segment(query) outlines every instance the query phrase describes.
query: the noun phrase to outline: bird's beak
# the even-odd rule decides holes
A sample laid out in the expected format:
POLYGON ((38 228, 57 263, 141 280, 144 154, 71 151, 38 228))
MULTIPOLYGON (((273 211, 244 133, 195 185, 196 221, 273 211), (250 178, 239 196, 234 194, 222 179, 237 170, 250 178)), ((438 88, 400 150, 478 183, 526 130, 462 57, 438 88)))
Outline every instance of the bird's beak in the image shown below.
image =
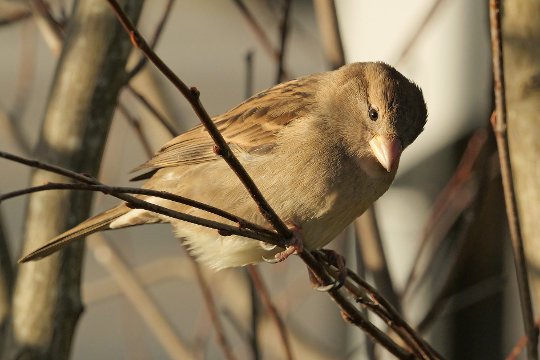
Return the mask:
POLYGON ((389 139, 380 135, 376 135, 372 140, 370 140, 369 144, 373 153, 381 165, 390 173, 394 167, 397 166, 402 150, 402 146, 400 140, 396 138, 389 139))

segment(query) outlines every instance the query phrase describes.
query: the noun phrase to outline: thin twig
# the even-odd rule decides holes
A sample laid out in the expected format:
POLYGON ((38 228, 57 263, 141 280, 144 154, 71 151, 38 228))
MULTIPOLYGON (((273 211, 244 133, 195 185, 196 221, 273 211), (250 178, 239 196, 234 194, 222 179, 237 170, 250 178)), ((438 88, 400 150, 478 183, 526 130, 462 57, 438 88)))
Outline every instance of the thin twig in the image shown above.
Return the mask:
POLYGON ((98 191, 107 194, 117 193, 124 194, 130 194, 145 195, 164 199, 187 205, 219 216, 238 224, 240 228, 245 228, 261 232, 270 236, 277 235, 272 231, 223 210, 207 204, 168 192, 156 190, 141 188, 124 187, 110 186, 99 183, 100 184, 60 183, 46 183, 48 184, 38 186, 30 187, 20 190, 7 193, 0 195, 0 202, 19 196, 39 191, 56 190, 77 190, 98 191))
POLYGON ((379 290, 401 314, 401 307, 400 300, 394 288, 393 282, 390 274, 378 225, 375 210, 372 206, 367 210, 354 222, 358 241, 362 249, 361 253, 363 257, 361 260, 364 264, 366 270, 372 274, 376 285, 379 290))
POLYGON ((134 130, 147 156, 151 157, 153 152, 152 151, 149 141, 146 136, 142 130, 140 120, 131 113, 128 109, 123 103, 119 103, 118 106, 119 111, 121 112, 128 121, 128 122, 134 130))
POLYGON ((93 234, 93 239, 89 242, 89 246, 93 251, 95 257, 109 272, 118 285, 122 290, 128 300, 133 305, 149 327, 151 328, 157 339, 168 353, 174 359, 184 359, 193 357, 192 351, 188 347, 179 337, 174 331, 167 319, 160 311, 157 305, 145 289, 139 280, 120 256, 107 242, 101 234, 93 234))
POLYGON ((250 49, 246 54, 245 58, 246 66, 245 92, 244 96, 246 99, 252 96, 253 94, 253 83, 254 77, 253 64, 254 52, 250 49))
MULTIPOLYGON (((279 245, 283 240, 275 234, 271 235, 265 232, 244 229, 239 226, 233 226, 176 211, 151 203, 145 201, 132 196, 117 192, 109 192, 110 195, 125 201, 130 207, 143 209, 174 218, 218 230, 223 235, 228 235, 233 234, 250 238, 266 242, 275 245, 279 245)), ((23 158, 15 155, 0 151, 0 156, 7 159, 36 168, 38 168, 59 174, 74 179, 83 183, 89 185, 88 190, 97 189, 94 191, 108 191, 107 186, 88 176, 79 174, 63 168, 33 160, 23 158)), ((171 197, 171 199, 176 196, 172 194, 161 193, 161 196, 171 197)), ((76 184, 62 184, 63 187, 72 186, 70 187, 81 186, 76 184)), ((130 192, 145 191, 149 189, 131 189, 130 192)), ((35 188, 31 188, 19 191, 21 193, 26 190, 31 193, 35 188)))
POLYGON ((334 0, 313 0, 314 8, 318 26, 321 34, 321 39, 326 58, 333 70, 345 65, 345 55, 339 28, 337 13, 334 0))
POLYGON ((130 84, 127 84, 126 87, 129 92, 147 108, 150 112, 166 129, 173 138, 179 135, 179 132, 175 129, 161 112, 152 104, 150 102, 146 97, 137 90, 130 84))
POLYGON ((217 335, 219 345, 224 353, 226 359, 231 360, 237 359, 236 358, 226 337, 222 322, 218 314, 216 304, 209 286, 203 274, 199 265, 193 257, 188 251, 186 247, 182 245, 182 247, 186 252, 191 263, 202 292, 203 297, 213 325, 217 335))
POLYGON ((412 263, 413 264, 401 293, 401 297, 404 298, 410 294, 412 289, 415 284, 421 283, 426 272, 427 266, 421 267, 423 258, 424 258, 429 245, 435 249, 440 247, 445 235, 463 212, 469 207, 474 196, 468 195, 470 186, 475 180, 474 174, 476 165, 487 144, 487 130, 483 128, 476 131, 471 135, 458 165, 451 178, 436 198, 433 206, 419 246, 412 263))
POLYGON ((285 0, 285 3, 283 5, 283 12, 282 17, 280 23, 280 39, 279 54, 277 68, 276 84, 280 83, 285 79, 284 63, 286 48, 287 37, 289 28, 290 9, 291 9, 292 0, 285 0))
POLYGON ((418 26, 401 51, 395 63, 399 64, 406 59, 410 52, 413 48, 420 36, 424 31, 437 12, 440 8, 444 0, 435 0, 432 5, 430 9, 424 17, 418 26))
POLYGON ((0 18, 0 27, 2 26, 11 25, 23 20, 29 19, 32 15, 32 14, 29 10, 25 9, 22 9, 12 14, 0 18))
POLYGON ((63 45, 63 39, 65 30, 55 19, 50 12, 49 6, 42 0, 37 0, 29 2, 29 3, 36 22, 43 36, 45 41, 54 55, 59 56, 63 45))
MULTIPOLYGON (((509 354, 506 356, 505 360, 517 360, 519 356, 523 351, 523 350, 528 343, 528 339, 527 335, 523 335, 516 343, 509 354)), ((540 318, 536 320, 535 324, 535 328, 538 330, 540 326, 540 318)))
MULTIPOLYGON (((327 292, 342 311, 343 318, 347 321, 362 329, 365 333, 399 359, 412 359, 413 357, 411 353, 399 346, 386 334, 380 330, 365 318, 357 308, 337 289, 332 289, 327 292)), ((303 251, 298 256, 307 264, 309 268, 322 284, 328 284, 336 282, 326 271, 323 265, 315 258, 311 252, 307 251, 303 251)))
MULTIPOLYGON (((148 45, 153 49, 155 48, 163 32, 166 23, 169 18, 169 16, 172 12, 172 8, 174 4, 175 0, 168 0, 167 5, 166 5, 161 18, 157 25, 155 30, 154 35, 148 45)), ((129 83, 145 66, 147 62, 147 57, 142 56, 136 65, 130 70, 128 72, 126 76, 126 83, 129 83)))
POLYGON ((496 116, 492 125, 495 133, 498 149, 507 215, 510 232, 520 298, 524 327, 529 340, 527 346, 528 359, 538 359, 538 330, 534 325, 534 315, 528 278, 527 267, 519 218, 513 182, 507 135, 505 87, 501 25, 500 4, 499 0, 490 0, 490 21, 494 85, 496 109, 496 116))
POLYGON ((250 320, 251 334, 244 337, 248 340, 252 352, 253 360, 261 360, 261 354, 259 342, 259 333, 258 329, 259 323, 259 298, 256 286, 254 281, 250 273, 250 269, 255 266, 250 264, 246 268, 246 273, 249 283, 250 296, 251 308, 251 318, 250 320))
POLYGON ((247 7, 242 0, 233 0, 237 7, 248 23, 248 24, 252 29, 256 36, 259 40, 263 48, 275 61, 279 61, 279 53, 274 47, 261 26, 247 7))
POLYGON ((272 301, 270 295, 266 286, 255 266, 249 266, 248 271, 252 279, 264 306, 269 314, 271 319, 273 320, 280 336, 281 341, 284 347, 286 355, 286 359, 292 360, 293 358, 292 352, 290 344, 289 335, 284 322, 272 301))
POLYGON ((7 129, 9 133, 8 137, 11 137, 22 152, 27 155, 31 153, 31 144, 22 126, 23 115, 28 106, 29 95, 31 94, 30 88, 33 82, 35 73, 35 62, 36 58, 35 53, 37 48, 36 43, 36 38, 34 33, 30 27, 24 25, 22 37, 18 75, 18 79, 13 103, 10 110, 0 109, 0 119, 5 118, 7 129))
MULTIPOLYGON (((249 342, 252 352, 253 360, 261 360, 261 354, 259 342, 259 333, 258 329, 259 323, 259 298, 254 280, 250 274, 250 269, 255 265, 248 265, 246 268, 246 272, 249 284, 251 307, 251 335, 249 338, 249 342)), ((253 76, 254 70, 253 62, 254 52, 250 50, 247 53, 245 57, 246 72, 245 83, 245 94, 244 96, 246 99, 252 96, 253 92, 253 76)))
MULTIPOLYGON (((372 304, 366 303, 364 305, 370 305, 369 309, 373 311, 387 323, 389 327, 396 331, 405 342, 409 344, 410 348, 416 351, 418 355, 425 359, 442 359, 442 356, 435 351, 430 345, 425 342, 415 330, 405 321, 394 307, 382 296, 377 291, 377 290, 351 270, 347 268, 347 278, 344 285, 346 289, 350 291, 357 299, 362 298, 369 298, 372 304), (358 292, 356 287, 351 285, 351 281, 355 282, 364 291, 358 292)), ((327 261, 323 259, 323 261, 329 265, 327 261)), ((317 256, 321 255, 319 252, 317 256)))

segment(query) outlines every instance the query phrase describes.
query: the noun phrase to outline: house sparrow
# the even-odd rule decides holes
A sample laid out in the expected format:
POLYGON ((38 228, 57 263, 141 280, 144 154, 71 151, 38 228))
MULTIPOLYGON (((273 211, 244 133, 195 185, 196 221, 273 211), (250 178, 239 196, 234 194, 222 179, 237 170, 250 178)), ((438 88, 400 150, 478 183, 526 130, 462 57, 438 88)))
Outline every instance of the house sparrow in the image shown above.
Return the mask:
MULTIPOLYGON (((327 244, 386 191, 395 177, 401 153, 421 133, 426 122, 427 112, 421 89, 391 66, 379 62, 347 64, 338 70, 312 75, 283 83, 255 95, 231 110, 213 119, 221 133, 269 203, 284 222, 298 226, 305 249, 318 249, 327 244)), ((150 160, 136 170, 150 169, 144 188, 165 191, 194 199, 218 207, 252 222, 268 227, 248 192, 222 158, 212 150, 214 143, 204 127, 198 126, 166 143, 150 160)), ((198 260, 216 269, 256 263, 281 253, 283 249, 240 236, 222 236, 215 230, 140 209, 132 209, 123 204, 91 218, 53 239, 46 245, 22 258, 23 262, 47 256, 73 240, 95 232, 149 223, 170 222, 177 236, 182 239, 198 260)), ((196 208, 155 197, 139 196, 144 200, 182 212, 224 222, 221 218, 196 208)))

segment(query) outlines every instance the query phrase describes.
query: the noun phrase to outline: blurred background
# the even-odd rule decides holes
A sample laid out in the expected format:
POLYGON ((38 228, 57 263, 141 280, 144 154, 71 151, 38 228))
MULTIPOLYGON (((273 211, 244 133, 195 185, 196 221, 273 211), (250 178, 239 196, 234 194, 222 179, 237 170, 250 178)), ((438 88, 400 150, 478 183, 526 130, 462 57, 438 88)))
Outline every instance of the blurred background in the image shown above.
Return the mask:
MULTIPOLYGON (((487 1, 452 0, 401 1, 397 0, 335 0, 338 29, 346 62, 384 60, 422 87, 429 113, 426 129, 404 154, 395 184, 374 206, 390 276, 380 276, 381 263, 373 264, 369 252, 361 243, 361 234, 354 224, 330 246, 346 256, 349 265, 392 299, 411 325, 418 328, 433 346, 449 359, 504 359, 523 333, 519 306, 494 145, 488 124, 493 104, 488 8, 487 1)), ((187 85, 199 88, 202 102, 211 115, 218 115, 242 101, 246 96, 274 85, 279 74, 275 53, 279 51, 285 8, 290 4, 283 64, 287 79, 328 70, 339 64, 335 41, 329 40, 327 1, 211 0, 180 0, 167 10, 167 1, 146 1, 138 25, 143 35, 151 37, 165 12, 169 14, 155 51, 187 85)), ((99 239, 89 237, 84 262, 82 290, 84 312, 77 326, 71 352, 73 359, 117 358, 138 359, 172 357, 149 318, 161 318, 172 337, 192 350, 196 358, 217 359, 223 356, 190 261, 166 224, 107 232, 99 239), (143 289, 150 305, 118 285, 119 261, 143 289), (160 314, 148 313, 148 305, 160 314)), ((0 52, 0 150, 32 158, 58 60, 58 52, 41 22, 25 2, 0 1, 0 41, 4 50, 0 52)), ((294 257, 280 264, 257 266, 289 335, 295 359, 350 359, 391 358, 385 350, 373 347, 360 330, 344 322, 331 298, 312 289, 304 264, 294 257)), ((215 272, 202 268, 213 293, 226 334, 238 359, 253 358, 249 337, 256 328, 262 359, 286 358, 278 331, 259 299, 257 325, 253 327, 249 276, 245 268, 215 272)), ((109 185, 129 185, 130 171, 149 158, 136 130, 120 111, 115 112, 98 179, 109 185)), ((187 101, 149 64, 130 82, 133 88, 158 108, 179 132, 199 123, 187 101)), ((139 124, 152 152, 172 137, 130 90, 123 90, 119 99, 139 124)), ((2 226, 13 260, 21 254, 26 198, 20 197, 0 204, 2 226)), ((31 171, 24 166, 0 159, 0 193, 27 187, 31 171)), ((71 1, 47 1, 49 12, 59 21, 71 14, 71 1)), ((96 193, 93 202, 93 214, 116 203, 115 199, 96 193)), ((139 52, 132 52, 128 68, 139 60, 139 52)))

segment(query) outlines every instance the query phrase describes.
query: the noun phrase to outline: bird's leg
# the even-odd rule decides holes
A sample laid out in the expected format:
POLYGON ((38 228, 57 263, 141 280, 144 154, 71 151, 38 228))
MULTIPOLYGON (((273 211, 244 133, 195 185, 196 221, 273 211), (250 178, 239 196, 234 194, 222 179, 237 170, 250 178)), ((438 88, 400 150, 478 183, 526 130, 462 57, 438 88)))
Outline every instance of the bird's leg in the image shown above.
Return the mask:
POLYGON ((303 250, 303 242, 302 237, 300 233, 301 229, 299 226, 294 223, 289 227, 293 235, 288 244, 285 250, 275 255, 275 259, 279 262, 283 261, 293 254, 300 254, 303 250))
POLYGON ((329 264, 336 267, 338 276, 336 280, 329 284, 323 284, 308 268, 308 273, 311 281, 315 288, 319 291, 327 292, 327 291, 339 289, 345 282, 347 275, 348 270, 346 266, 346 262, 344 257, 336 252, 332 250, 326 249, 321 249, 316 252, 316 254, 329 264))
POLYGON ((264 261, 271 263, 278 263, 283 261, 287 259, 290 255, 297 254, 301 253, 304 249, 303 244, 302 237, 300 233, 301 229, 296 223, 292 223, 289 227, 293 235, 288 244, 285 250, 275 254, 273 259, 267 259, 263 257, 264 261))

